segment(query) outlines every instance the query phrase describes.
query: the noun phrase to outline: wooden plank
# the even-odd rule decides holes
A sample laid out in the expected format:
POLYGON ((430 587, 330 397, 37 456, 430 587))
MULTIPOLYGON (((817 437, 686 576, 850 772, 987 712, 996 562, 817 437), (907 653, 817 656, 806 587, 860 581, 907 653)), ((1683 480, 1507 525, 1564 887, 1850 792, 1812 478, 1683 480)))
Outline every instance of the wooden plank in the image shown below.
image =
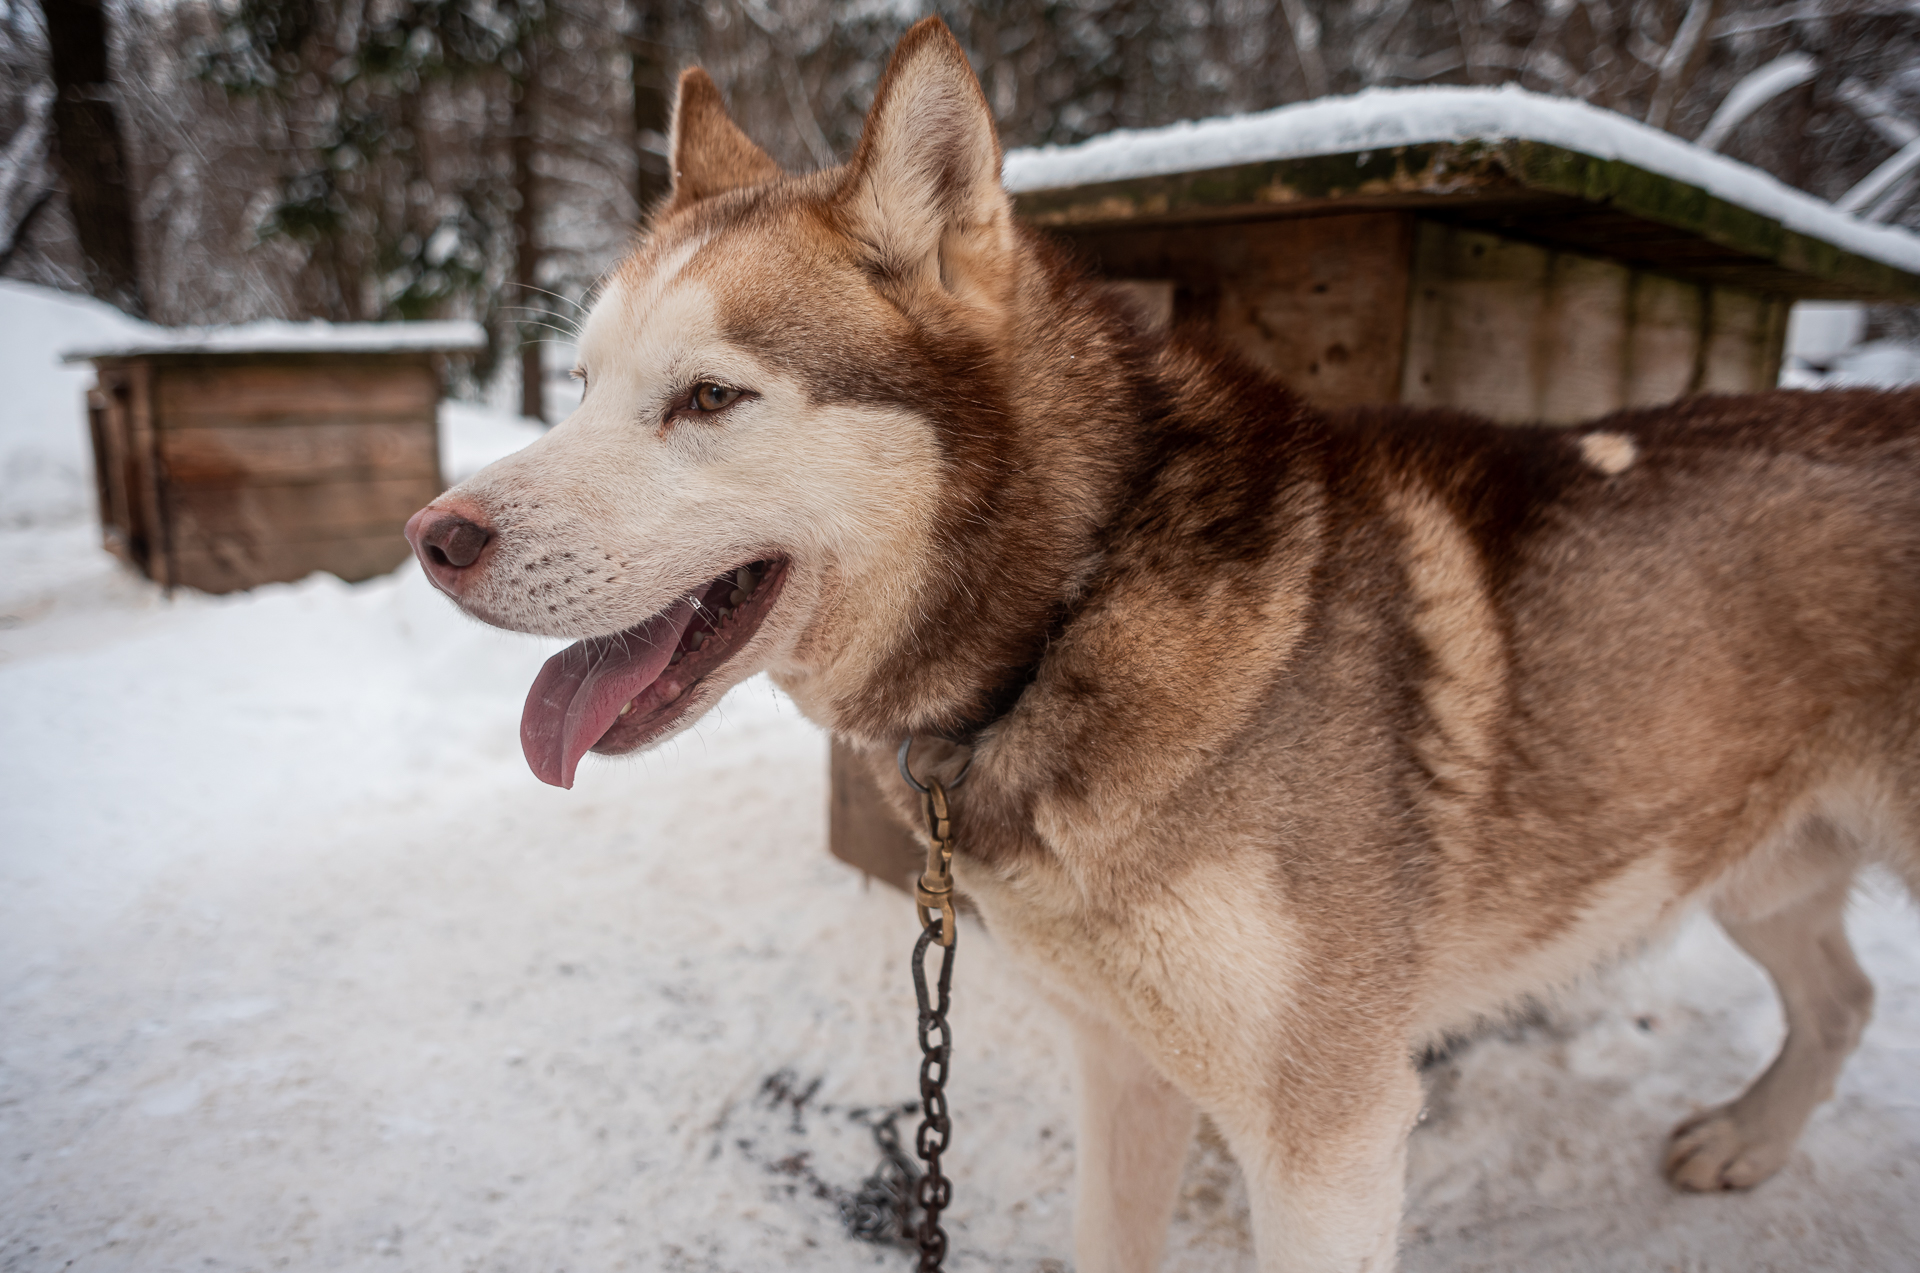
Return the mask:
POLYGON ((399 534, 412 513, 433 500, 441 490, 436 476, 435 477, 367 478, 312 483, 176 484, 173 489, 174 532, 181 546, 205 547, 210 542, 229 539, 258 544, 324 537, 349 537, 380 533, 399 534))
POLYGON ((191 427, 167 429, 159 439, 170 480, 179 483, 238 482, 249 479, 318 481, 355 474, 389 478, 412 477, 438 478, 437 431, 432 421, 381 420, 362 423, 289 424, 276 427, 191 427))
POLYGON ((1399 213, 1352 213, 1343 215, 1177 228, 1135 228, 1061 236, 1108 276, 1130 281, 1166 279, 1177 285, 1173 308, 1181 319, 1204 318, 1235 348, 1315 402, 1332 407, 1394 401, 1398 390, 1413 230, 1411 218, 1399 213))
POLYGON ((176 578, 172 563, 173 532, 164 472, 158 461, 154 407, 153 369, 150 363, 137 361, 128 366, 127 427, 129 475, 130 549, 146 575, 164 587, 172 587, 176 578))
POLYGON ((1771 387, 1778 374, 1778 355, 1775 350, 1776 300, 1731 288, 1716 288, 1711 290, 1707 336, 1698 388, 1701 393, 1741 393, 1771 387))
POLYGON ((406 561, 412 552, 404 539, 396 534, 335 538, 265 544, 229 539, 190 547, 183 545, 176 555, 179 585, 224 594, 272 582, 291 582, 321 570, 352 582, 385 574, 406 561))
POLYGON ((433 419, 441 386, 431 367, 423 362, 397 362, 391 357, 354 363, 163 366, 157 375, 157 409, 164 428, 290 424, 361 420, 433 419))
POLYGON ((1633 272, 1615 262, 1558 251, 1548 254, 1541 318, 1530 354, 1535 418, 1552 423, 1575 423, 1620 408, 1626 399, 1629 316, 1633 272))
POLYGON ((1412 240, 1411 219, 1395 212, 1296 219, 1248 227, 1238 235, 1215 234, 1221 278, 1216 326, 1227 342, 1320 406, 1339 407, 1392 401, 1396 393, 1404 347, 1412 240))
POLYGON ((1697 380, 1700 344, 1709 289, 1699 284, 1644 272, 1635 272, 1631 291, 1624 405, 1634 407, 1656 406, 1671 402, 1691 391, 1697 380))
POLYGON ((876 879, 911 894, 914 882, 925 865, 925 852, 917 835, 894 815, 864 763, 847 745, 836 739, 831 742, 830 763, 829 848, 833 855, 876 879))
POLYGON ((1425 222, 1418 231, 1402 400, 1413 405, 1466 408, 1505 423, 1577 424, 1620 407, 1664 404, 1692 392, 1749 392, 1773 385, 1784 337, 1784 299, 1636 271, 1620 264, 1442 223, 1425 222))
POLYGON ((1401 400, 1411 405, 1469 409, 1503 422, 1516 423, 1538 419, 1537 335, 1548 288, 1549 252, 1536 246, 1433 222, 1422 222, 1417 231, 1401 400))
POLYGON ((95 388, 88 395, 89 429, 95 464, 99 516, 104 547, 130 565, 135 565, 131 542, 131 515, 128 496, 127 424, 124 400, 126 373, 123 369, 102 369, 98 374, 95 388))

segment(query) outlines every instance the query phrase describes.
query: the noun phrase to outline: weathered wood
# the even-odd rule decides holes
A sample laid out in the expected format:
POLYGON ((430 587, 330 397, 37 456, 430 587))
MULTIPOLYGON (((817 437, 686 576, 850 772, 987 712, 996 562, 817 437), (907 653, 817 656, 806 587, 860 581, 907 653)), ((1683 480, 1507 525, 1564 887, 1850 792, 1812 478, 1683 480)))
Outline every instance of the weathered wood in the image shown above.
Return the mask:
POLYGON ((177 578, 172 559, 174 532, 169 522, 165 478, 157 453, 152 366, 139 362, 128 369, 127 428, 130 522, 136 532, 131 544, 138 563, 148 576, 165 587, 172 587, 177 578))
POLYGON ((409 516, 440 493, 438 477, 378 477, 359 475, 328 482, 292 482, 174 483, 170 492, 175 534, 183 547, 190 543, 202 548, 212 540, 234 539, 248 544, 327 537, 352 537, 382 533, 398 536, 409 516))
POLYGON ((834 855, 870 876, 910 894, 915 879, 924 866, 925 853, 914 832, 895 817, 867 769, 847 745, 836 739, 831 743, 830 766, 829 848, 834 855))
POLYGON ((1719 287, 1710 295, 1709 318, 1705 326, 1702 368, 1698 389, 1702 392, 1737 393, 1770 386, 1778 380, 1779 346, 1783 344, 1786 303, 1779 298, 1763 297, 1719 287))
POLYGON ((1501 420, 1518 421, 1533 418, 1539 388, 1533 364, 1535 328, 1547 282, 1548 254, 1535 247, 1425 221, 1419 226, 1413 273, 1401 400, 1413 405, 1465 407, 1501 420))
POLYGON ((1623 406, 1626 394, 1632 272, 1614 263, 1565 252, 1548 253, 1538 321, 1527 354, 1535 418, 1556 422, 1575 422, 1623 406))
POLYGON ((1701 376, 1699 353, 1700 335, 1707 321, 1705 309, 1711 290, 1699 284, 1637 271, 1631 281, 1624 406, 1635 407, 1663 405, 1697 389, 1701 376))
POLYGON ((1395 212, 1305 218, 1248 229, 1248 234, 1216 238, 1216 257, 1223 265, 1216 325, 1228 342, 1318 404, 1335 407, 1376 402, 1392 393, 1404 347, 1412 237, 1411 219, 1395 212))
POLYGON ((268 482, 336 480, 354 474, 390 478, 439 478, 437 430, 431 421, 369 419, 361 422, 262 426, 168 427, 160 434, 160 446, 170 480, 176 483, 233 482, 251 478, 268 482))
POLYGON ((321 570, 352 582, 383 575, 406 561, 412 550, 398 533, 377 535, 276 542, 249 541, 233 538, 214 539, 179 549, 176 554, 177 585, 214 593, 232 592, 271 582, 293 582, 321 570))
POLYGON ((395 358, 225 365, 200 360, 179 365, 161 362, 156 379, 157 410, 166 428, 342 422, 364 419, 432 419, 441 392, 438 378, 424 357, 409 357, 395 365, 395 358))
POLYGON ((1690 392, 1748 392, 1768 388, 1776 380, 1786 301, 1737 289, 1663 278, 1621 264, 1438 222, 1422 222, 1416 238, 1401 397, 1407 404, 1468 409, 1504 422, 1574 424, 1622 407, 1666 402, 1690 392))
POLYGON ((1278 218, 1356 209, 1399 209, 1430 215, 1707 283, 1796 298, 1920 300, 1920 276, 1825 243, 1677 179, 1540 142, 1516 140, 1413 145, 1338 155, 1319 155, 1016 194, 1016 212, 1034 224, 1059 229, 1180 224, 1192 227, 1209 221, 1278 218))
POLYGON ((389 570, 405 559, 404 522, 442 490, 438 451, 439 368, 432 350, 241 352, 161 349, 100 356, 90 415, 99 465, 103 527, 109 546, 163 584, 229 591, 326 570, 353 580, 389 570))
POLYGON ((129 492, 132 483, 128 450, 130 432, 127 417, 127 372, 120 370, 101 373, 95 387, 87 396, 90 435, 93 441, 99 513, 104 547, 126 563, 143 568, 143 563, 136 560, 133 541, 135 530, 129 492))
POLYGON ((1106 275, 1129 280, 1164 279, 1176 284, 1175 309, 1181 319, 1204 318, 1234 347, 1317 403, 1333 408, 1391 399, 1399 382, 1413 235, 1412 218, 1400 213, 1355 213, 1340 215, 1198 227, 1130 229, 1062 235, 1106 275))

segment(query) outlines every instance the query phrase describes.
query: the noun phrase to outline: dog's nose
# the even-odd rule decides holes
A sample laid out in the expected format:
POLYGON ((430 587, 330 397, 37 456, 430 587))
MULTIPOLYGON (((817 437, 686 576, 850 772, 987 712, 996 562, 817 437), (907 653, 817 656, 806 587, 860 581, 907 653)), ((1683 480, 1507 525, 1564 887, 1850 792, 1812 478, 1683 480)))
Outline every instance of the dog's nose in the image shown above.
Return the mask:
POLYGON ((470 517, 446 507, 431 505, 415 513, 405 527, 406 536, 431 580, 444 591, 455 594, 459 591, 463 573, 477 561, 493 537, 491 529, 470 517))

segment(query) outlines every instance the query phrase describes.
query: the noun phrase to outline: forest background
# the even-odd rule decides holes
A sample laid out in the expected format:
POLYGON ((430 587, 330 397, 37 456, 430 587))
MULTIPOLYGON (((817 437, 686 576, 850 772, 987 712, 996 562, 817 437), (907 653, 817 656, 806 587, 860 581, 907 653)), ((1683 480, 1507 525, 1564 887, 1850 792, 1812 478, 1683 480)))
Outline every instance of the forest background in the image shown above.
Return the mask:
MULTIPOLYGON (((659 0, 0 0, 0 275, 92 294, 159 323, 226 323, 262 318, 480 318, 492 342, 456 389, 507 388, 527 415, 553 414, 539 352, 631 242, 638 222, 667 188, 666 135, 674 77, 695 62, 713 73, 745 130, 796 171, 845 159, 895 40, 918 17, 940 13, 969 51, 1008 146, 1074 142, 1103 132, 1255 110, 1375 86, 1510 83, 1591 102, 1695 140, 1736 87, 1770 76, 1773 93, 1713 145, 1823 199, 1840 200, 1894 156, 1917 161, 1856 214, 1920 229, 1920 0, 1804 0, 1774 5, 1715 0, 1135 0, 659 0)), ((1915 310, 1874 308, 1865 337, 1920 340, 1915 310)))

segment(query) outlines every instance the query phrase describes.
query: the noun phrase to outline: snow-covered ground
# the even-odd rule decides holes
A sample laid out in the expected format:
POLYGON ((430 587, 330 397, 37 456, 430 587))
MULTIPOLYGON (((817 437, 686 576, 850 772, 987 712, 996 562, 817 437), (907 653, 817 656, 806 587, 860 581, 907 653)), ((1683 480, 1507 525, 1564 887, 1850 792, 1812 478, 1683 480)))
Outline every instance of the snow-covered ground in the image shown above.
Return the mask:
MULTIPOLYGON (((762 681, 742 686, 694 735, 635 761, 591 761, 572 793, 542 786, 524 769, 515 734, 522 694, 551 645, 463 622, 412 570, 353 587, 322 577, 227 598, 162 596, 101 553, 87 515, 76 383, 22 333, 114 323, 86 303, 0 284, 0 362, 8 475, 0 526, 0 1270, 314 1269, 740 1271, 908 1268, 905 1254, 849 1241, 837 1204, 877 1163, 869 1123, 913 1097, 917 1063, 905 953, 917 926, 903 897, 861 881, 824 851, 825 739, 762 681)), ((1920 1265, 1920 930, 1907 903, 1880 885, 1862 894, 1850 923, 1881 1000, 1863 1045, 1782 1175, 1749 1196, 1680 1197, 1655 1172, 1665 1128, 1700 1104, 1729 1096, 1765 1063, 1781 1032, 1763 976, 1708 926, 1562 1000, 1541 1021, 1478 1041, 1432 1071, 1428 1120, 1414 1138, 1404 1263, 1409 1270, 1902 1270, 1920 1265)), ((955 1009, 954 1270, 1067 1269, 1072 1122, 1064 1040, 977 925, 962 934, 955 1009)), ((1190 1157, 1169 1270, 1251 1270, 1244 1197, 1229 1161, 1203 1136, 1190 1157)), ((447 415, 449 467, 461 472, 531 436, 522 424, 458 408, 447 415)))

